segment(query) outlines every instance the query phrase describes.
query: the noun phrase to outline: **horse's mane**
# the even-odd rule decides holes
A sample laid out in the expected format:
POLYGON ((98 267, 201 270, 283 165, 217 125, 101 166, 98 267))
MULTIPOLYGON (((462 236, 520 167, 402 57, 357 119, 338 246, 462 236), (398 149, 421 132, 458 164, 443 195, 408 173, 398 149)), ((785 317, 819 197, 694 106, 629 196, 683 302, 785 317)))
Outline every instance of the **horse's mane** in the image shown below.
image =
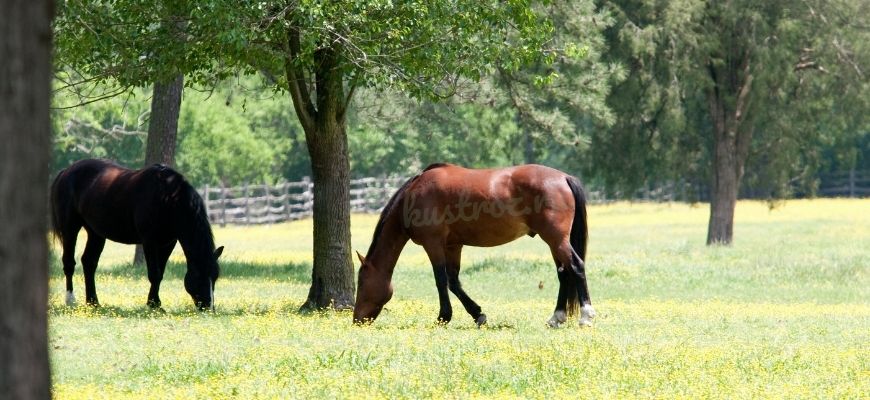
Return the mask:
POLYGON ((155 164, 152 168, 156 170, 159 179, 164 187, 168 198, 174 201, 178 215, 176 220, 180 227, 185 227, 185 232, 179 232, 179 241, 183 237, 195 248, 198 254, 204 255, 209 258, 198 263, 191 263, 197 267, 213 267, 208 271, 199 271, 205 272, 210 276, 217 277, 220 273, 218 263, 211 259, 215 249, 213 232, 210 225, 204 201, 194 187, 178 172, 161 164, 155 164))
POLYGON ((444 163, 433 163, 429 165, 422 171, 425 172, 434 169, 444 167, 451 165, 452 164, 444 163))
POLYGON ((367 253, 366 258, 370 257, 373 250, 376 246, 384 225, 385 225, 386 219, 390 214, 395 205, 401 197, 409 185, 421 175, 416 175, 405 182, 394 194, 389 200, 383 209, 375 228, 370 246, 367 253))

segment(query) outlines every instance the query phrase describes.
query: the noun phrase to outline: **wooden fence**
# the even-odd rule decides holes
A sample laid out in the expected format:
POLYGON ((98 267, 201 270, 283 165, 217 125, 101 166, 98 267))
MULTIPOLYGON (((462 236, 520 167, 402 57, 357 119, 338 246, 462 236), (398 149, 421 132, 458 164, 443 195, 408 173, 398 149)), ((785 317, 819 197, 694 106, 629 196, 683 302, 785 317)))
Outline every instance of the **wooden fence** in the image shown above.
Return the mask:
MULTIPOLYGON (((198 190, 206 205, 208 215, 211 223, 223 226, 227 224, 267 224, 295 220, 311 216, 313 212, 313 182, 306 178, 299 182, 286 182, 275 185, 246 185, 235 187, 223 187, 205 186, 198 190)), ((392 195, 407 178, 403 177, 371 178, 351 180, 350 195, 351 212, 378 213, 392 195)))
POLYGON ((866 197, 870 196, 870 171, 852 170, 820 175, 820 182, 817 194, 822 197, 866 197))
MULTIPOLYGON (((275 185, 245 185, 231 188, 206 186, 198 190, 205 201, 211 224, 267 224, 295 220, 311 216, 313 212, 313 183, 306 178, 299 182, 286 182, 275 185)), ((351 212, 378 213, 407 177, 362 178, 350 181, 351 212)), ((820 176, 820 183, 817 194, 823 197, 870 197, 870 171, 852 171, 820 176)), ((634 200, 659 202, 680 201, 707 201, 706 188, 681 181, 663 183, 638 190, 631 196, 634 200)), ((613 200, 600 191, 587 191, 587 200, 591 203, 605 203, 613 200)))

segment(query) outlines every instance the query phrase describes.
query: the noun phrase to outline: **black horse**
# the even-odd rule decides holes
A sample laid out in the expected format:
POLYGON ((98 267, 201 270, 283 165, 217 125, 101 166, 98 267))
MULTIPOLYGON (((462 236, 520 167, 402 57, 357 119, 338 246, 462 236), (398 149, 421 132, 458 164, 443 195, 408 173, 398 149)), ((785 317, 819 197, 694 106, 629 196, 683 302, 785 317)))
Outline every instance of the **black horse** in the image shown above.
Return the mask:
POLYGON ((88 232, 88 239, 81 259, 85 278, 86 304, 99 306, 95 288, 94 274, 106 240, 129 244, 142 244, 146 259, 148 275, 151 286, 146 304, 154 309, 160 307, 161 303, 158 293, 168 259, 177 241, 181 243, 188 265, 184 281, 185 288, 199 309, 213 308, 214 285, 219 275, 218 259, 224 247, 215 249, 213 234, 207 216, 203 200, 181 174, 168 167, 156 164, 140 170, 131 170, 105 160, 81 160, 59 173, 51 186, 51 204, 53 232, 62 242, 63 249, 62 262, 66 278, 67 304, 75 304, 72 281, 75 264, 75 247, 78 233, 82 227, 88 232))

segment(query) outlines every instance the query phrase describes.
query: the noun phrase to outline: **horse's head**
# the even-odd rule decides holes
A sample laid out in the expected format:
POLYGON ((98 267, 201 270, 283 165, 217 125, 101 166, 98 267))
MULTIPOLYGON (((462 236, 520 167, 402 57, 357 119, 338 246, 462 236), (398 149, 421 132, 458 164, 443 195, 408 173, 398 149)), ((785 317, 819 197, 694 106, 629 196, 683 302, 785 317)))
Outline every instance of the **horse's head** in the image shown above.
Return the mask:
POLYGON ((218 275, 219 267, 217 261, 225 247, 221 246, 215 250, 209 264, 196 269, 190 268, 189 267, 184 279, 185 290, 190 294, 197 308, 202 311, 209 309, 214 309, 214 288, 218 275))
POLYGON ((354 306, 353 320, 355 324, 368 323, 374 321, 382 310, 384 305, 391 299, 393 292, 393 288, 391 282, 391 274, 385 271, 379 269, 366 260, 367 259, 358 253, 356 253, 361 263, 358 278, 358 287, 355 308, 354 306))

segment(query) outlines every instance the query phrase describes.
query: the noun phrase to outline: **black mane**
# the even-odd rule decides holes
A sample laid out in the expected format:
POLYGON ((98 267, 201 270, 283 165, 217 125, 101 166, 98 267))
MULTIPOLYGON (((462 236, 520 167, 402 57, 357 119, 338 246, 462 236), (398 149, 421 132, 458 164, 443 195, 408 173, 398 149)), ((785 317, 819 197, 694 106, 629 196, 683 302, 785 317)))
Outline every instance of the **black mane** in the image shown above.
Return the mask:
POLYGON ((416 175, 405 182, 394 194, 389 200, 383 209, 375 228, 370 246, 367 253, 366 258, 370 257, 374 248, 377 244, 378 239, 381 233, 387 217, 390 213, 400 198, 403 193, 412 182, 417 179, 420 175, 416 175))
POLYGON ((179 241, 186 240, 197 253, 192 257, 204 257, 199 262, 189 263, 189 266, 201 268, 210 268, 205 274, 216 279, 220 273, 218 264, 212 260, 215 248, 213 232, 211 228, 203 199, 192 185, 186 180, 182 174, 164 165, 156 164, 151 167, 156 170, 159 178, 164 185, 169 200, 173 202, 177 212, 176 222, 179 228, 179 241))
POLYGON ((433 163, 429 165, 423 170, 423 172, 428 171, 432 169, 448 166, 451 165, 448 163, 433 163))

